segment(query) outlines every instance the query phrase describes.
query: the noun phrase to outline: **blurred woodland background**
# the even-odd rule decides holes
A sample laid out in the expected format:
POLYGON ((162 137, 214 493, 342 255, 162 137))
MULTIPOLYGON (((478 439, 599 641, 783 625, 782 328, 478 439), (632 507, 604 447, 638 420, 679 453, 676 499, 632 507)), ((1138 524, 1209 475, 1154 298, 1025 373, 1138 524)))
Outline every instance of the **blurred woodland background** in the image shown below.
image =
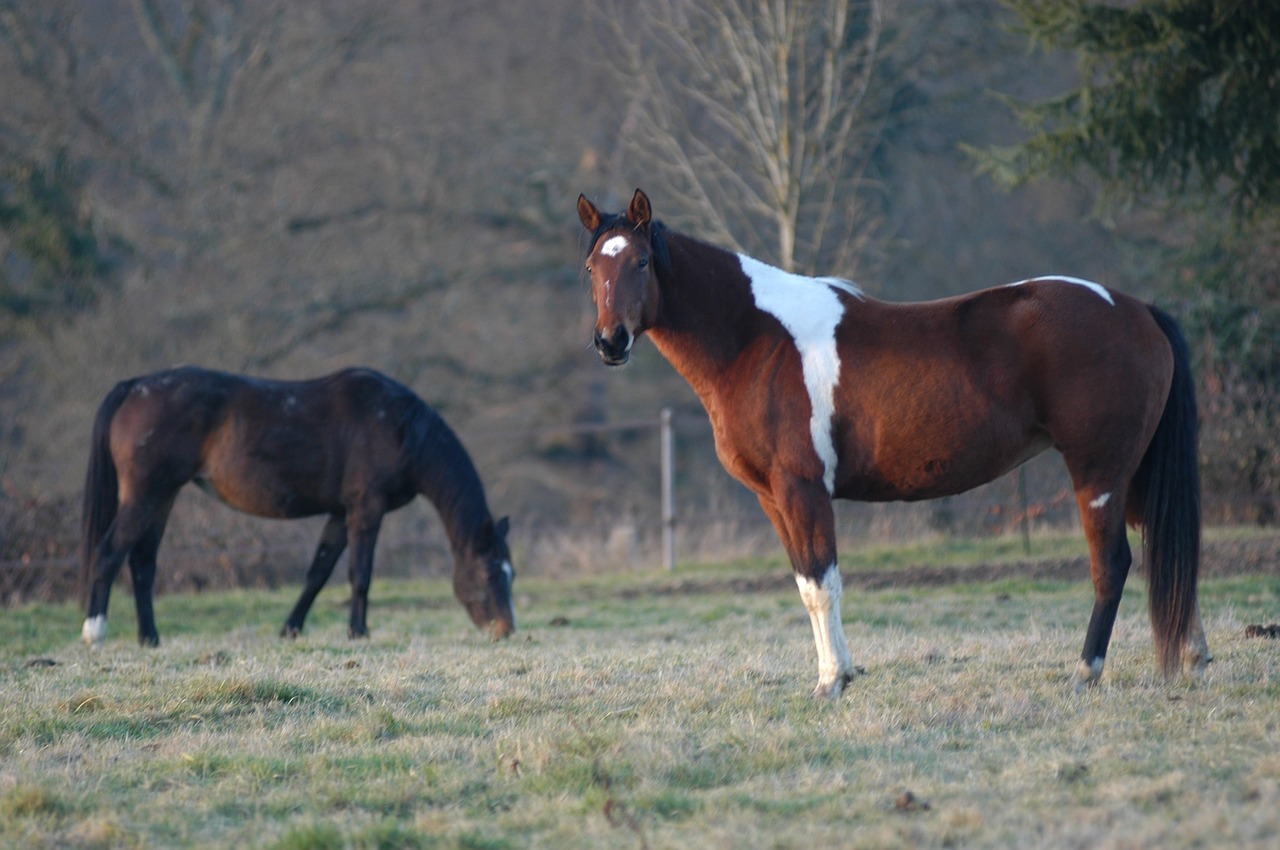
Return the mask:
MULTIPOLYGON (((578 427, 655 420, 664 405, 677 411, 681 557, 727 557, 751 551, 781 552, 752 497, 719 469, 697 399, 649 345, 622 371, 608 371, 587 347, 594 313, 580 272, 583 244, 574 204, 579 191, 612 210, 642 186, 667 224, 797 271, 850 276, 880 299, 925 299, 1053 272, 1089 278, 1157 302, 1183 319, 1198 357, 1207 515, 1213 522, 1277 523, 1280 233, 1271 209, 1237 215, 1238 198, 1178 194, 1153 184, 1118 202, 1084 165, 1014 177, 998 152, 1029 138, 1011 101, 1046 102, 1096 73, 1068 46, 1045 39, 1036 50, 1019 14, 995 0, 863 0, 859 2, 540 0, 0 0, 0 554, 6 599, 29 597, 75 554, 90 421, 115 381, 183 362, 277 378, 309 378, 353 363, 383 370, 418 391, 460 434, 481 472, 495 515, 511 514, 519 570, 545 574, 657 563, 657 430, 591 431, 578 427)), ((321 522, 273 523, 239 517, 198 492, 180 498, 161 557, 161 586, 294 580, 306 565, 321 522)), ((1005 532, 1028 509, 1042 522, 1072 523, 1073 507, 1056 457, 1034 461, 1024 479, 998 481, 972 496, 913 506, 841 506, 846 537, 1005 532)), ((387 517, 376 574, 395 561, 439 575, 452 569, 433 512, 423 503, 387 517)), ((1275 52, 1275 13, 1247 4, 1201 2, 1213 15, 1249 15, 1275 52)), ((1263 74, 1277 103, 1276 61, 1263 74)))

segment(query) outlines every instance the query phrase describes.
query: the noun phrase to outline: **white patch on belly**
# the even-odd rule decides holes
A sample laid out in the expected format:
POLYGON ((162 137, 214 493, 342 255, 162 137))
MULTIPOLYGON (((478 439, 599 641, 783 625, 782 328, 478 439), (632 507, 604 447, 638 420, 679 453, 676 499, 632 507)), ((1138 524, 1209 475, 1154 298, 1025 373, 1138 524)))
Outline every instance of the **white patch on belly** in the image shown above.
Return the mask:
POLYGON ((627 237, 619 235, 612 237, 603 243, 600 250, 606 256, 615 256, 623 251, 631 243, 627 237))
POLYGON ((1111 497, 1112 493, 1108 492, 1101 495, 1089 502, 1089 507, 1095 509, 1099 509, 1105 506, 1111 497))
POLYGON ((105 639, 107 631, 106 616, 102 615, 86 618, 82 628, 82 641, 91 649, 101 645, 105 639))
POLYGON ((1056 281, 1082 286, 1089 289, 1113 306, 1116 304, 1111 294, 1106 288, 1095 282, 1073 277, 1053 275, 1051 276, 1043 276, 1007 284, 1007 286, 1017 286, 1030 283, 1056 281))
POLYGON ((836 342, 836 329, 844 314, 844 308, 836 289, 861 298, 862 292, 852 283, 837 278, 813 278, 790 274, 739 253, 740 264, 750 281, 754 299, 758 308, 776 317, 792 337, 801 356, 803 375, 811 403, 810 433, 814 448, 824 468, 823 480, 829 495, 834 489, 834 481, 838 460, 831 433, 834 410, 834 391, 840 376, 840 360, 836 342))

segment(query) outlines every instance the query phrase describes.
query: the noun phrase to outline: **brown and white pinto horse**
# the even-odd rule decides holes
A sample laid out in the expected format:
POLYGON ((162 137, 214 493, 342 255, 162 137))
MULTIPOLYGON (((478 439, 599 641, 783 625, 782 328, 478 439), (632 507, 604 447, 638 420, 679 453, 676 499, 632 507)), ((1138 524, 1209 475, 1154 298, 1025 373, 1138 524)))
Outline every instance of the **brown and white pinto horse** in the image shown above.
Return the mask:
POLYGON ((492 519, 479 476, 465 448, 442 418, 407 387, 371 369, 348 369, 306 382, 265 380, 187 366, 121 381, 103 399, 94 423, 84 498, 81 556, 81 591, 88 610, 81 637, 91 648, 104 642, 110 587, 127 556, 132 574, 139 640, 144 646, 159 644, 151 600, 157 553, 177 492, 190 481, 233 508, 255 516, 285 519, 328 514, 301 596, 281 629, 283 637, 297 637, 311 606, 350 541, 350 637, 368 636, 366 616, 375 545, 383 517, 423 493, 438 509, 455 558, 454 591, 474 622, 497 640, 516 629, 511 593, 514 574, 506 539, 509 521, 492 519))
POLYGON ((590 235, 587 265, 596 308, 595 346, 606 365, 626 364, 634 342, 645 333, 695 390, 710 414, 718 456, 728 471, 756 493, 789 555, 814 632, 818 658, 817 696, 838 696, 856 673, 839 616, 842 580, 837 561, 832 498, 866 501, 919 500, 959 493, 994 479, 1050 447, 1060 451, 1070 473, 1090 553, 1095 603, 1074 679, 1079 688, 1099 680, 1131 559, 1125 520, 1143 528, 1152 625, 1161 670, 1169 677, 1181 665, 1194 676, 1211 660, 1197 605, 1200 518, 1195 399, 1185 340, 1172 318, 1154 307, 1086 280, 1046 277, 926 303, 892 304, 869 298, 847 280, 797 276, 671 231, 653 219, 649 199, 638 189, 624 214, 604 214, 584 196, 578 198, 578 216, 590 235))

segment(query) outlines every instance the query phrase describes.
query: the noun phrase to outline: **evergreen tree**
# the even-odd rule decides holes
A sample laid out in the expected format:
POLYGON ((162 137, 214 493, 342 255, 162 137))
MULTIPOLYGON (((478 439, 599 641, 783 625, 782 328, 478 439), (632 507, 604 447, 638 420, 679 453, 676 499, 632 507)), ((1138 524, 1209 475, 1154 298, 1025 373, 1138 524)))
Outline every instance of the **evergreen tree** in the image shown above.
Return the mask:
POLYGON ((1280 4, 1266 0, 1149 0, 1121 5, 1081 0, 1004 0, 1019 15, 1022 30, 1041 48, 1074 52, 1082 75, 1079 86, 1057 97, 1034 103, 1015 103, 1015 110, 1034 135, 1021 145, 992 151, 985 162, 998 177, 1011 182, 1084 168, 1095 173, 1114 196, 1170 191, 1186 199, 1228 198, 1238 213, 1247 217, 1280 209, 1280 4))
POLYGON ((59 153, 46 165, 14 159, 0 165, 0 318, 38 319, 75 312, 93 302, 97 288, 110 270, 83 205, 78 175, 65 156, 59 153))
POLYGON ((1280 521, 1280 299, 1280 74, 1280 4, 1271 0, 1140 0, 1123 4, 1078 0, 1004 0, 1018 14, 1023 31, 1040 47, 1074 52, 1081 72, 1079 86, 1046 101, 1013 104, 1018 116, 1033 133, 1023 144, 978 153, 980 162, 1006 185, 1049 175, 1095 174, 1109 200, 1168 200, 1168 230, 1160 235, 1172 246, 1155 269, 1181 317, 1197 354, 1202 416, 1201 451, 1206 495, 1219 502, 1218 519, 1233 521, 1249 518, 1266 525, 1280 521), (1222 215, 1225 204, 1235 215, 1222 215))

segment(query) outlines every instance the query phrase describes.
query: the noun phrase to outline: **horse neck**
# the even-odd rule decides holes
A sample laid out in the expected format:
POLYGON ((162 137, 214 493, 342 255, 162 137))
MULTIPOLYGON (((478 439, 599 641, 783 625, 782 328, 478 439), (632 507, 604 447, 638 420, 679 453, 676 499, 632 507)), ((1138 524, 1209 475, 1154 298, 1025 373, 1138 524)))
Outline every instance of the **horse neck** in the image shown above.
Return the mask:
POLYGON ((661 306, 657 320, 648 332, 656 347, 704 399, 715 387, 717 375, 734 361, 754 336, 755 325, 751 320, 752 314, 757 313, 748 280, 743 273, 736 254, 682 235, 667 232, 671 264, 659 277, 661 306))
POLYGON ((440 516, 455 555, 467 551, 483 523, 491 517, 480 478, 467 452, 452 430, 439 416, 426 409, 424 404, 424 414, 421 425, 414 429, 418 433, 409 445, 417 490, 433 504, 440 516))

